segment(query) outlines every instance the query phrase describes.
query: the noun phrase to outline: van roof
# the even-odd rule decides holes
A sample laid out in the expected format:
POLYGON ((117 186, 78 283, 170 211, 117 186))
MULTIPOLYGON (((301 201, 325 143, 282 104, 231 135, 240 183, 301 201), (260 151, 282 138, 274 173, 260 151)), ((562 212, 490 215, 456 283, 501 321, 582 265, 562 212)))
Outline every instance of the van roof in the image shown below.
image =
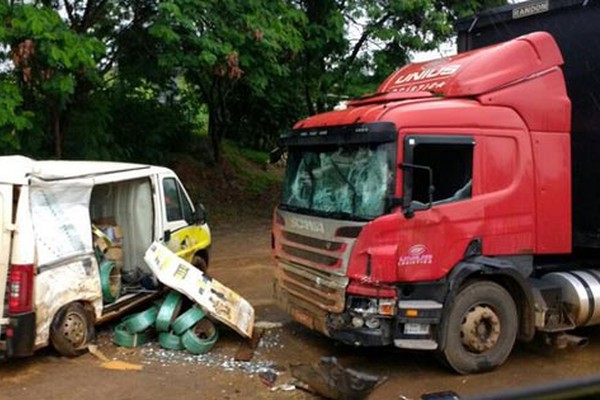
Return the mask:
POLYGON ((27 157, 16 155, 11 156, 0 156, 0 182, 15 184, 25 184, 31 176, 47 181, 60 180, 79 178, 87 178, 114 173, 118 173, 145 169, 149 169, 153 172, 170 171, 166 168, 142 164, 100 161, 77 161, 55 160, 35 160, 27 157))

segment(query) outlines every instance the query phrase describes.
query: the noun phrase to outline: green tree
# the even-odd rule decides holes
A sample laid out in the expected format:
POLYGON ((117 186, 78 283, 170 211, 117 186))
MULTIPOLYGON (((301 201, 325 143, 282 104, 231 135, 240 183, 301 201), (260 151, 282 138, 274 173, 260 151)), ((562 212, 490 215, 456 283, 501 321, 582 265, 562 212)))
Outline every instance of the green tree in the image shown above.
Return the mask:
POLYGON ((159 15, 150 32, 161 40, 159 62, 162 67, 170 70, 174 76, 182 76, 208 110, 208 131, 215 160, 219 158, 221 142, 231 125, 229 101, 235 86, 242 80, 252 95, 263 94, 273 76, 285 76, 288 72, 288 66, 280 62, 286 53, 297 51, 302 44, 294 25, 302 20, 302 14, 294 12, 283 1, 259 0, 236 1, 232 0, 168 0, 159 4, 159 15))
POLYGON ((23 132, 21 143, 29 144, 26 148, 43 152, 45 146, 51 146, 54 157, 62 158, 65 133, 62 127, 63 112, 73 97, 77 78, 89 78, 93 75, 98 59, 103 55, 103 45, 96 40, 76 33, 67 26, 56 11, 48 7, 18 4, 10 6, 4 2, 0 9, 3 19, 1 32, 2 42, 8 45, 4 48, 0 57, 5 62, 11 62, 14 68, 11 70, 12 78, 6 77, 5 83, 14 81, 19 89, 23 101, 18 103, 34 118, 27 132, 23 132))
POLYGON ((485 8, 507 3, 501 0, 310 0, 290 0, 290 3, 307 14, 307 22, 301 29, 304 41, 304 49, 296 67, 303 78, 301 83, 305 94, 306 108, 309 114, 329 109, 345 96, 357 96, 376 89, 377 85, 395 69, 407 63, 411 52, 433 49, 453 35, 452 24, 457 18, 485 8))

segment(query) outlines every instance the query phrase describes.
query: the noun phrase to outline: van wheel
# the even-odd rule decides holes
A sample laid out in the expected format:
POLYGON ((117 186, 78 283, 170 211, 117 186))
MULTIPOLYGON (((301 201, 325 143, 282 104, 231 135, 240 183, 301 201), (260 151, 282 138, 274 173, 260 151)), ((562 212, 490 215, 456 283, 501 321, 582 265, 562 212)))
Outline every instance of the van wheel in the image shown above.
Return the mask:
POLYGON ((198 254, 195 254, 192 260, 192 265, 199 269, 200 270, 204 273, 208 270, 208 265, 205 259, 205 258, 198 254))
POLYGON ((68 304, 60 309, 55 316, 51 326, 50 339, 53 346, 61 355, 68 357, 74 357, 82 354, 87 350, 87 346, 94 336, 94 326, 92 317, 88 311, 86 311, 82 304, 77 302, 68 304))
POLYGON ((509 355, 515 342, 518 326, 518 317, 515 304, 509 293, 500 285, 490 282, 477 282, 462 289, 456 297, 450 311, 446 334, 446 344, 442 356, 452 369, 461 374, 479 373, 491 370, 503 364, 509 355))

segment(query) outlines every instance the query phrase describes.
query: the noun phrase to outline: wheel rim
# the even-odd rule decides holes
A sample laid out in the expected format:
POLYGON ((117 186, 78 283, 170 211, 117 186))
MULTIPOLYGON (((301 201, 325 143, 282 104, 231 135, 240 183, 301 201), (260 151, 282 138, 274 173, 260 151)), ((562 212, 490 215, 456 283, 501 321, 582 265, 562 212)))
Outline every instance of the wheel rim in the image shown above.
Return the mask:
POLYGON ((461 327, 461 337, 463 346, 471 352, 480 353, 487 351, 495 347, 500 337, 501 325, 499 317, 489 306, 482 305, 478 305, 471 308, 464 316, 461 327))
POLYGON ((64 337, 76 348, 82 346, 85 342, 87 331, 86 326, 86 322, 82 316, 77 313, 69 313, 65 318, 62 330, 64 337))

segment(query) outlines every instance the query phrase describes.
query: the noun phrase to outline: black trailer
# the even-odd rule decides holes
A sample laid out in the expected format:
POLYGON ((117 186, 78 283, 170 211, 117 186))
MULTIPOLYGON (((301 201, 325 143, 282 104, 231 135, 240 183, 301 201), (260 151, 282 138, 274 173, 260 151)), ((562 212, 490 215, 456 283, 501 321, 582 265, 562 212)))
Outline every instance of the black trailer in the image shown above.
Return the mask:
POLYGON ((565 61, 563 68, 569 96, 572 103, 572 163, 573 245, 577 247, 600 248, 600 0, 533 0, 513 5, 509 5, 487 11, 473 17, 461 20, 456 24, 458 47, 458 51, 463 52, 498 43, 535 31, 545 31, 551 33, 557 41, 565 61))

